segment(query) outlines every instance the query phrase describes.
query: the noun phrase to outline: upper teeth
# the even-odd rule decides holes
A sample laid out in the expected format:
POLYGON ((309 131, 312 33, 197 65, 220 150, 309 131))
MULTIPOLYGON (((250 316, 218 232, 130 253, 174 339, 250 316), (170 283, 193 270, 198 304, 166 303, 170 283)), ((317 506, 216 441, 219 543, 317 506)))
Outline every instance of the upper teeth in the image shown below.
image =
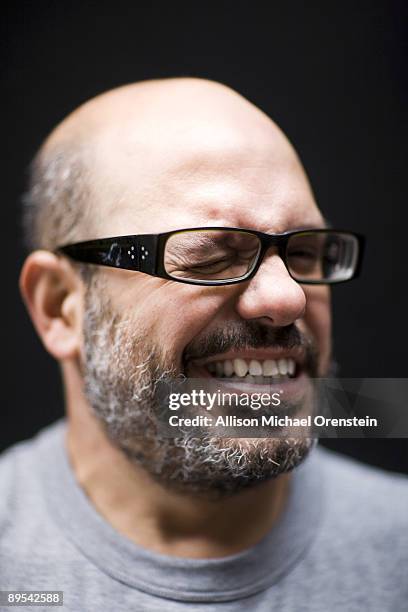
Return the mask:
POLYGON ((212 362, 206 365, 210 372, 215 372, 217 376, 223 376, 230 377, 234 375, 242 378, 248 374, 256 376, 270 376, 275 377, 279 376, 294 375, 296 367, 295 361, 290 358, 283 358, 276 360, 272 359, 260 360, 253 359, 247 360, 241 358, 212 362))

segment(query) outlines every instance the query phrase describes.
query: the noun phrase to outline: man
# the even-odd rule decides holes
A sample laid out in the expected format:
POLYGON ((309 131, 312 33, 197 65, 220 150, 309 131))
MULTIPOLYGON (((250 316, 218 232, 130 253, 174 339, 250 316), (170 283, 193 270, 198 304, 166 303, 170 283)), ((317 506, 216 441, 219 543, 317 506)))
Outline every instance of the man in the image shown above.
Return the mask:
POLYGON ((313 377, 326 375, 331 367, 329 282, 350 278, 357 272, 358 237, 320 233, 326 227, 298 157, 280 129, 257 108, 223 85, 199 79, 171 79, 124 86, 91 100, 63 121, 46 140, 35 160, 26 205, 27 231, 33 247, 21 273, 21 291, 44 348, 60 362, 65 387, 67 416, 27 442, 14 446, 3 455, 0 465, 0 530, 1 588, 9 590, 63 590, 65 610, 109 610, 281 610, 402 610, 406 608, 407 510, 408 492, 406 478, 384 474, 313 447, 312 436, 264 438, 166 436, 160 429, 156 404, 159 381, 227 376, 256 388, 268 381, 284 389, 306 388, 313 377), (353 261, 348 263, 338 250, 324 260, 310 250, 312 246, 333 235, 353 261), (204 228, 197 232, 170 232, 204 228))

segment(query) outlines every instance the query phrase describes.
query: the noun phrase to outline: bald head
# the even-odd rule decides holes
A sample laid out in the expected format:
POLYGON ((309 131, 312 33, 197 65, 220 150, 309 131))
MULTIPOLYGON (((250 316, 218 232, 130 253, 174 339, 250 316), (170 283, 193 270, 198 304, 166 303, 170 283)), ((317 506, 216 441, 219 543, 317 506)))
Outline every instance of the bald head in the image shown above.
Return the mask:
MULTIPOLYGON (((214 207, 218 209, 220 196, 226 206, 233 203, 230 197, 231 190, 245 171, 249 188, 255 181, 260 192, 268 193, 274 188, 267 173, 257 172, 262 167, 273 167, 275 174, 282 166, 296 168, 297 178, 304 190, 307 181, 293 148, 278 127, 260 110, 228 87, 208 80, 180 78, 137 83, 115 89, 90 100, 66 118, 48 137, 33 162, 29 193, 25 196, 27 233, 31 247, 52 249, 63 243, 99 237, 106 234, 103 221, 110 218, 111 234, 114 225, 118 234, 146 231, 142 218, 162 207, 170 208, 175 224, 178 215, 177 204, 182 193, 184 199, 205 200, 215 192, 214 207), (132 227, 121 225, 122 211, 132 206, 132 227)), ((160 231, 167 229, 164 215, 160 231)), ((205 216, 217 213, 210 207, 205 216)))
MULTIPOLYGON (((265 114, 235 91, 220 83, 196 78, 173 78, 168 79, 146 81, 123 86, 99 95, 82 105, 57 126, 45 142, 43 147, 46 151, 68 140, 97 141, 102 137, 115 134, 127 140, 134 130, 139 131, 135 135, 135 142, 151 141, 157 145, 174 138, 191 132, 191 137, 196 137, 199 132, 212 126, 229 128, 238 134, 240 126, 251 123, 252 127, 261 130, 277 128, 265 114)), ((249 131, 245 137, 249 138, 249 131)), ((252 140, 256 138, 255 133, 252 140)))

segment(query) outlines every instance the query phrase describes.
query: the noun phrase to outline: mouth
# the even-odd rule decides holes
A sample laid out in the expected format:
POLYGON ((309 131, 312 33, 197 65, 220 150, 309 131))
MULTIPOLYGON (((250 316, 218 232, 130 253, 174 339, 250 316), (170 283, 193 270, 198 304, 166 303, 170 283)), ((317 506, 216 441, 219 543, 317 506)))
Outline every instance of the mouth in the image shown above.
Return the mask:
MULTIPOLYGON (((206 358, 190 359, 185 365, 185 373, 191 384, 200 389, 238 395, 247 398, 251 396, 262 394, 271 396, 276 393, 279 395, 279 403, 255 408, 253 410, 261 409, 266 415, 274 412, 281 415, 288 414, 302 414, 306 416, 310 413, 313 407, 314 389, 312 375, 309 365, 307 351, 303 345, 292 348, 277 347, 273 348, 245 349, 235 349, 206 358)), ((230 404, 221 403, 219 407, 222 414, 228 410, 234 414, 247 413, 249 407, 235 406, 232 399, 230 404)))
POLYGON ((300 377, 304 371, 303 365, 304 357, 299 351, 273 352, 269 351, 249 351, 242 353, 232 353, 215 356, 207 360, 195 360, 189 363, 187 369, 188 376, 198 378, 228 379, 233 381, 258 385, 264 384, 268 385, 289 382, 300 377))

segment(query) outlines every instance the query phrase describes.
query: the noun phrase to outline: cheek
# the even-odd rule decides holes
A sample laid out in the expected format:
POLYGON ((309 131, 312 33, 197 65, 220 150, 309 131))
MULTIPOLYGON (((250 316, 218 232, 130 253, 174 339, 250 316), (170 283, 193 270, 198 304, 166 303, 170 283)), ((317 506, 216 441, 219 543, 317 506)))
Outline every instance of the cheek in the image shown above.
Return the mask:
POLYGON ((224 292, 219 289, 187 287, 173 288, 159 297, 155 307, 155 314, 152 332, 156 341, 161 343, 163 349, 170 352, 175 358, 180 359, 183 351, 187 345, 205 329, 209 327, 219 311, 225 306, 224 292))
POLYGON ((320 371, 325 372, 329 364, 331 352, 331 300, 330 289, 327 287, 311 287, 306 292, 307 301, 305 317, 304 318, 308 330, 312 335, 316 341, 319 349, 320 357, 320 371))
POLYGON ((185 284, 163 281, 151 278, 138 281, 131 289, 116 288, 116 294, 120 296, 119 305, 122 316, 126 317, 127 312, 132 317, 134 324, 140 331, 146 339, 146 343, 156 346, 162 351, 179 360, 186 345, 208 326, 219 311, 225 304, 228 293, 225 288, 196 287, 185 284))

